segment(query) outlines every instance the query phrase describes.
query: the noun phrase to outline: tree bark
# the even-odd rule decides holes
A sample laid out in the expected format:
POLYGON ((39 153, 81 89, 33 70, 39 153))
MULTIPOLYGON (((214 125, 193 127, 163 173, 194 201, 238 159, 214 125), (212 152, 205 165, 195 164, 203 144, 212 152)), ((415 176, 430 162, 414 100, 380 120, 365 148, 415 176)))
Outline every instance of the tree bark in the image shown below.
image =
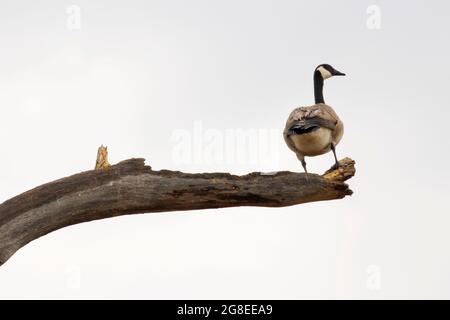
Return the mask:
POLYGON ((42 185, 6 201, 0 205, 0 265, 7 261, 14 253, 29 242, 55 230, 74 224, 129 214, 204 209, 243 206, 281 207, 316 201, 340 199, 353 193, 344 182, 355 174, 353 159, 346 158, 340 161, 341 166, 337 169, 327 171, 324 175, 308 174, 308 180, 304 173, 282 172, 267 174, 256 172, 241 176, 232 175, 227 173, 212 173, 192 174, 166 170, 153 171, 150 166, 145 166, 144 159, 131 159, 103 169, 83 172, 42 185))

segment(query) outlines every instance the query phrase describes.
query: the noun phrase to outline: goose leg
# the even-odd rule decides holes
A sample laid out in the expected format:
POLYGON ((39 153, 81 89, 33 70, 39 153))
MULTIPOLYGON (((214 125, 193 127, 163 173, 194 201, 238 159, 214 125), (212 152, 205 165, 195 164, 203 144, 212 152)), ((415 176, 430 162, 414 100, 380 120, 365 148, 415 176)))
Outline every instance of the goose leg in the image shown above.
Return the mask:
POLYGON ((297 154, 297 157, 300 161, 304 170, 306 176, 306 180, 309 180, 308 173, 306 166, 306 162, 303 155, 297 154))
POLYGON ((339 163, 336 155, 336 151, 335 148, 336 150, 334 143, 331 143, 331 149, 333 152, 334 157, 335 161, 335 163, 332 167, 333 170, 337 169, 338 167, 339 169, 339 163))
POLYGON ((306 161, 303 159, 301 162, 304 170, 307 175, 308 173, 306 167, 306 161))

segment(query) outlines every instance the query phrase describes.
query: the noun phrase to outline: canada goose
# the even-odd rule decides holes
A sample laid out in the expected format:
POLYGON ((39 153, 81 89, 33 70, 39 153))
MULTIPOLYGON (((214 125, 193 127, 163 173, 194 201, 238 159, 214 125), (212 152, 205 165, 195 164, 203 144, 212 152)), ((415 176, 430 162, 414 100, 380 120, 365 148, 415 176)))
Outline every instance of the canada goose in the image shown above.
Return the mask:
POLYGON ((332 150, 334 155, 335 163, 333 168, 338 168, 339 164, 336 155, 336 146, 342 138, 344 126, 342 122, 332 108, 325 104, 323 96, 323 88, 324 80, 334 76, 345 76, 345 74, 338 71, 328 64, 322 64, 317 66, 314 72, 314 84, 315 104, 311 106, 301 107, 294 109, 289 116, 283 133, 287 146, 296 153, 297 157, 301 162, 305 172, 307 175, 305 156, 317 156, 328 152, 332 150))

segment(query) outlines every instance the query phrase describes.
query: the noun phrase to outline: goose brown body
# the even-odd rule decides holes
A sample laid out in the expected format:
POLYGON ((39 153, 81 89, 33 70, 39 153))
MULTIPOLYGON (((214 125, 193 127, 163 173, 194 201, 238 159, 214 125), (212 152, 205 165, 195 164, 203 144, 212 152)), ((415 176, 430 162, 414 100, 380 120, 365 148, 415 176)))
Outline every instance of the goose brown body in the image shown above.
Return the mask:
POLYGON ((315 156, 324 154, 330 151, 332 142, 336 146, 342 138, 344 130, 343 122, 340 120, 333 108, 325 104, 315 104, 315 105, 297 108, 292 111, 286 123, 284 131, 284 138, 288 147, 300 157, 309 156, 315 156), (309 132, 301 134, 291 134, 289 130, 295 123, 304 122, 315 118, 323 119, 324 126, 320 126, 309 132))

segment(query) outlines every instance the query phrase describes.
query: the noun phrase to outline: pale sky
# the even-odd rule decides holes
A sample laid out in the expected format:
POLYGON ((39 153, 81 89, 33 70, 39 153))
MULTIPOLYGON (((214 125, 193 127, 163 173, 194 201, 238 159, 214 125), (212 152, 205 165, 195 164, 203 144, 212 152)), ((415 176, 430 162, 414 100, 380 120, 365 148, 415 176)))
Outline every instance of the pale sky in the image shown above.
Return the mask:
MULTIPOLYGON (((81 224, 58 230, 25 246, 0 268, 0 298, 110 298, 175 299, 428 298, 450 298, 450 240, 448 118, 447 86, 450 82, 448 2, 404 1, 313 1, 105 1, 3 1, 0 6, 0 140, 3 146, 0 161, 0 202, 46 182, 93 168, 98 145, 108 145, 112 164, 131 157, 144 157, 154 169, 170 169, 191 172, 221 171, 242 174, 253 171, 302 170, 300 163, 285 145, 281 134, 287 117, 294 107, 313 104, 313 70, 319 63, 329 63, 348 76, 325 81, 324 97, 345 122, 345 134, 337 149, 338 157, 351 156, 357 163, 357 175, 349 181, 355 195, 342 200, 307 204, 285 208, 239 208, 127 216, 81 224), (229 142, 249 134, 253 142, 243 147, 229 142)), ((321 173, 333 164, 332 153, 307 159, 309 171, 321 173)))

